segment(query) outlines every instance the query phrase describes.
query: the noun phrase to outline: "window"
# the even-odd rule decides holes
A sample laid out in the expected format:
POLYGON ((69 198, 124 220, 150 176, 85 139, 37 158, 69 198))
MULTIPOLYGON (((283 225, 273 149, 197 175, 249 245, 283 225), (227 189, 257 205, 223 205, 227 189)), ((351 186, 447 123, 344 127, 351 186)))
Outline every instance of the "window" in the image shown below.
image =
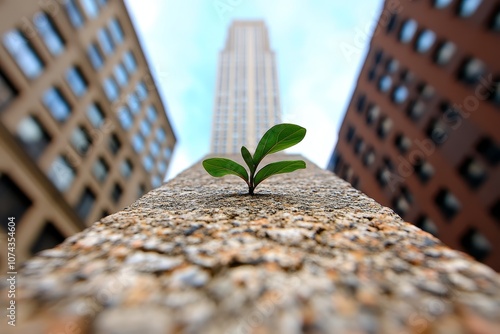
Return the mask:
POLYGON ((66 80, 75 95, 75 96, 80 97, 84 95, 87 89, 87 83, 83 76, 83 75, 80 69, 76 67, 70 67, 66 72, 66 80))
POLYGON ((103 66, 104 62, 103 56, 98 48, 95 43, 92 43, 88 46, 87 51, 87 55, 92 65, 95 70, 98 70, 103 66))
POLYGON ((168 147, 164 149, 163 154, 166 159, 170 159, 172 152, 172 150, 168 147))
POLYGON ((366 123, 369 125, 371 125, 375 123, 378 119, 380 115, 380 109, 378 106, 374 105, 372 105, 369 109, 366 115, 366 123))
POLYGON ((124 61, 125 66, 129 74, 133 74, 136 70, 137 68, 137 64, 136 59, 132 52, 131 51, 127 51, 124 55, 123 59, 124 61))
POLYGON ((91 140, 90 136, 85 128, 80 126, 75 129, 72 134, 70 139, 71 143, 77 152, 81 155, 85 155, 89 149, 91 145, 91 140))
POLYGON ((374 67, 368 72, 368 81, 371 82, 375 79, 377 71, 377 69, 378 68, 374 67))
POLYGON ((118 63, 115 67, 114 69, 114 73, 116 80, 121 87, 123 87, 127 86, 128 82, 128 76, 126 71, 125 70, 124 66, 120 63, 118 63))
POLYGON ((109 77, 105 79, 104 78, 103 87, 104 91, 106 95, 106 96, 110 102, 113 102, 117 100, 119 96, 119 89, 115 81, 110 77, 109 77))
POLYGON ((493 31, 498 32, 500 31, 500 7, 496 12, 492 20, 491 21, 490 27, 493 31))
POLYGON ((463 248, 472 256, 479 261, 484 260, 491 253, 492 247, 490 243, 483 234, 482 234, 474 228, 469 228, 463 235, 460 240, 463 248))
POLYGON ((417 24, 415 20, 411 19, 409 19, 404 22, 400 31, 399 38, 400 42, 407 43, 411 41, 417 29, 417 24))
POLYGON ((119 202, 123 192, 123 190, 121 186, 119 184, 115 183, 112 190, 111 196, 114 202, 117 203, 119 202))
POLYGON ((66 0, 64 4, 67 15, 70 21, 74 28, 80 28, 83 24, 83 16, 74 0, 66 0))
POLYGON ((443 189, 439 191, 439 192, 435 198, 435 201, 444 216, 448 219, 452 219, 458 212, 461 209, 461 205, 457 198, 447 190, 443 189))
POLYGON ((401 104, 405 102, 408 96, 408 89, 404 86, 397 86, 393 92, 392 95, 392 101, 396 103, 397 104, 401 104))
POLYGON ((399 151, 404 154, 405 153, 411 148, 412 143, 410 139, 402 134, 400 134, 396 136, 395 140, 395 144, 399 151))
POLYGON ((364 149, 365 148, 365 144, 362 138, 357 138, 354 145, 354 151, 356 154, 357 155, 361 153, 364 149))
POLYGON ((437 8, 444 8, 448 6, 453 0, 434 0, 434 7, 437 8))
POLYGON ((48 172, 48 176, 58 190, 62 192, 67 190, 72 184, 76 175, 75 170, 66 157, 58 155, 51 165, 48 172))
POLYGON ((102 110, 98 104, 97 103, 93 103, 88 106, 87 111, 87 116, 90 122, 93 126, 94 128, 99 129, 103 125, 105 120, 105 116, 102 110))
POLYGON ((389 118, 388 117, 384 117, 380 122, 378 127, 377 130, 377 135, 381 138, 383 139, 387 137, 387 136, 391 130, 393 125, 393 121, 389 118))
POLYGON ((496 201, 491 208, 490 212, 493 218, 498 222, 500 222, 500 199, 496 201))
POLYGON ((400 195, 393 199, 393 203, 392 204, 395 212, 402 217, 406 215, 410 208, 410 205, 405 197, 400 195))
POLYGON ((415 45, 416 49, 419 53, 424 53, 428 51, 432 47, 434 43, 436 38, 436 34, 432 31, 427 29, 421 32, 418 37, 415 45))
POLYGON ((142 119, 140 123, 140 130, 143 136, 147 138, 150 135, 151 131, 151 125, 144 119, 142 119))
POLYGON ((416 226, 418 227, 424 231, 429 233, 437 237, 438 235, 438 229, 435 223, 430 219, 426 216, 425 215, 418 218, 416 226))
POLYGON ((383 92, 386 92, 391 88, 392 84, 392 80, 390 76, 386 75, 379 79, 378 86, 379 90, 383 92))
POLYGON ((139 198, 141 197, 145 194, 146 190, 146 186, 145 188, 144 184, 140 184, 137 189, 137 197, 139 198))
POLYGON ((56 56, 62 53, 64 49, 64 43, 59 33, 55 27, 54 24, 47 14, 42 12, 38 12, 40 13, 35 14, 33 21, 36 28, 43 41, 50 53, 54 56, 56 56))
POLYGON ((65 240, 65 237, 53 223, 49 221, 50 222, 46 222, 43 228, 39 234, 35 242, 30 249, 31 254, 35 254, 44 250, 53 248, 61 243, 65 240))
POLYGON ((156 175, 155 175, 153 176, 152 176, 151 180, 152 186, 153 188, 157 188, 157 187, 161 186, 162 182, 160 177, 156 175))
POLYGON ((96 3, 95 0, 80 0, 80 3, 82 7, 86 13, 87 17, 92 19, 97 17, 99 13, 99 8, 96 3))
POLYGON ((439 46, 434 59, 437 64, 443 66, 449 63, 456 51, 456 45, 453 43, 448 41, 443 43, 439 46))
POLYGON ((123 42, 124 38, 123 30, 119 22, 116 18, 115 18, 111 20, 109 24, 109 30, 110 30, 116 44, 120 44, 123 42))
POLYGON ((115 155, 117 154, 121 147, 121 143, 119 139, 116 134, 112 134, 109 139, 108 144, 108 146, 111 152, 115 155))
POLYGON ((392 14, 390 18, 386 28, 388 33, 392 32, 396 26, 397 22, 397 16, 396 14, 392 14))
POLYGON ((389 182, 391 178, 391 171, 386 167, 382 167, 378 169, 376 176, 376 178, 378 182, 382 187, 386 186, 389 182))
POLYGON ((42 98, 44 106, 49 110, 51 114, 57 121, 62 122, 66 121, 70 115, 71 111, 69 104, 62 94, 58 88, 52 87, 45 92, 42 98))
POLYGON ((448 131, 444 124, 442 122, 435 120, 431 120, 429 125, 427 129, 427 134, 434 143, 439 145, 444 143, 447 140, 448 136, 448 131))
POLYGON ((409 84, 413 82, 415 78, 415 75, 410 71, 406 69, 401 72, 400 77, 403 82, 409 84))
POLYGON ((153 105, 149 105, 146 111, 148 120, 152 123, 153 123, 156 121, 158 114, 156 107, 153 105))
POLYGON ((165 173, 167 169, 167 165, 165 161, 159 161, 157 164, 157 168, 159 173, 164 174, 165 174, 165 173))
POLYGON ((11 83, 4 74, 0 71, 0 110, 2 110, 7 107, 10 103, 17 95, 17 91, 11 83))
POLYGON ((375 158, 375 153, 373 149, 369 149, 365 154, 363 157, 363 164, 368 167, 372 165, 375 161, 376 157, 375 158))
POLYGON ((355 134, 355 128, 351 125, 350 125, 347 130, 346 135, 346 139, 349 144, 352 140, 355 134))
POLYGON ((390 60, 389 58, 386 64, 386 69, 388 73, 394 73, 398 70, 399 66, 399 62, 396 60, 391 58, 390 60))
POLYGON ((383 56, 383 52, 382 50, 378 50, 375 54, 374 56, 374 60, 375 64, 379 64, 382 60, 384 55, 383 56))
POLYGON ((482 0, 461 0, 458 11, 459 16, 464 17, 469 17, 473 15, 476 11, 479 6, 482 2, 482 0))
POLYGON ((144 101, 147 97, 148 96, 148 92, 146 86, 143 81, 141 81, 137 84, 136 91, 137 97, 138 97, 140 101, 144 101))
POLYGON ((408 107, 407 112, 408 115, 412 120, 417 121, 422 117, 425 112, 426 108, 425 104, 421 101, 420 100, 416 100, 412 102, 411 102, 408 107))
POLYGON ((158 128, 156 131, 156 138, 159 143, 163 143, 166 139, 166 135, 164 129, 162 128, 158 128))
POLYGON ((418 87, 418 91, 421 97, 425 100, 429 100, 434 96, 435 92, 435 91, 434 87, 430 85, 425 83, 421 83, 418 87))
POLYGON ((3 44, 21 70, 28 79, 36 79, 42 72, 44 66, 40 58, 26 38, 19 30, 11 30, 3 35, 3 44))
POLYGON ((33 116, 28 116, 20 121, 17 127, 16 133, 17 137, 22 144, 25 150, 33 159, 37 159, 41 156, 45 149, 49 145, 51 138, 41 124, 38 119, 33 116))
POLYGON ((152 141, 150 144, 150 151, 153 156, 156 157, 159 155, 160 151, 160 146, 156 141, 152 141))
POLYGON ((98 3, 100 8, 102 8, 106 6, 108 2, 108 0, 97 0, 97 4, 98 3))
POLYGON ((358 98, 356 106, 356 110, 361 113, 364 111, 366 100, 366 95, 362 94, 358 96, 358 98))
POLYGON ((135 151, 138 153, 142 152, 144 148, 145 142, 144 138, 138 133, 137 133, 133 136, 132 141, 132 145, 135 151))
POLYGON ((425 183, 433 177, 434 173, 434 169, 431 164, 423 160, 418 160, 416 164, 414 165, 414 169, 421 182, 425 184, 425 183))
POLYGON ((118 118, 123 129, 127 130, 131 128, 133 124, 133 119, 132 115, 129 110, 127 106, 121 106, 118 110, 118 118))
POLYGON ((463 65, 459 73, 459 78, 467 84, 472 85, 478 83, 480 79, 484 74, 486 72, 486 68, 484 63, 477 59, 473 58, 466 61, 463 65))
POLYGON ((109 166, 106 162, 102 157, 99 157, 95 162, 92 168, 92 172, 94 176, 99 182, 104 183, 109 173, 109 166))
POLYGON ((0 214, 2 218, 2 226, 7 233, 8 231, 8 217, 15 217, 18 225, 21 221, 21 219, 25 213, 32 205, 32 201, 17 185, 8 175, 2 172, 0 175, 0 200, 2 204, 0 207, 0 214))
POLYGON ((494 143, 491 138, 487 137, 483 137, 478 143, 476 147, 476 149, 488 162, 489 163, 494 166, 500 161, 500 146, 494 143))
POLYGON ((472 188, 477 188, 484 182, 487 177, 486 169, 483 164, 479 161, 471 157, 467 157, 464 161, 459 168, 459 171, 462 176, 472 188))
POLYGON ((146 155, 148 156, 144 156, 142 162, 143 160, 143 165, 147 172, 150 172, 152 169, 154 165, 154 161, 151 155, 146 155))
POLYGON ((96 197, 93 191, 87 187, 86 187, 81 195, 79 200, 77 204, 76 205, 75 210, 78 216, 82 219, 86 219, 90 213, 93 207, 96 200, 96 197))
POLYGON ((98 32, 97 35, 101 48, 105 55, 109 56, 110 55, 114 52, 114 45, 108 30, 104 27, 105 28, 101 28, 98 32))
POLYGON ((133 166, 130 160, 128 159, 124 159, 126 160, 123 160, 120 166, 120 170, 123 177, 127 179, 132 175, 133 170, 133 166))
POLYGON ((132 93, 128 95, 128 106, 131 111, 134 115, 138 114, 141 108, 141 106, 140 102, 135 93, 132 93))

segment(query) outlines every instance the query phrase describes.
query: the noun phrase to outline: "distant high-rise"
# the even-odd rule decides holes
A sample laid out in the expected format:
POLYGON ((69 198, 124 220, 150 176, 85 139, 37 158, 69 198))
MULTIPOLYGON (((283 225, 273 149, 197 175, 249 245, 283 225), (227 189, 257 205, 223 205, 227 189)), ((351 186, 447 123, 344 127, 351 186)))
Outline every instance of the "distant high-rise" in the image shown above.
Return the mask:
POLYGON ((429 1, 386 1, 377 30, 372 39, 369 51, 339 133, 338 142, 329 168, 359 189, 382 204, 390 206, 406 220, 437 236, 450 246, 465 251, 500 271, 500 1, 461 0, 429 1))
POLYGON ((281 117, 278 79, 274 52, 270 49, 268 33, 263 21, 235 21, 231 25, 224 50, 220 51, 217 83, 215 96, 212 132, 211 152, 219 154, 225 154, 240 153, 240 147, 244 145, 253 150, 261 136, 273 125, 280 123, 281 117))
POLYGON ((0 2, 0 218, 0 267, 4 268, 6 264, 8 217, 12 217, 16 224, 16 246, 17 260, 21 261, 36 252, 55 245, 68 236, 83 229, 91 223, 130 204, 148 190, 161 184, 167 170, 176 139, 126 8, 123 1, 107 1, 103 0, 27 1, 6 0, 0 2))

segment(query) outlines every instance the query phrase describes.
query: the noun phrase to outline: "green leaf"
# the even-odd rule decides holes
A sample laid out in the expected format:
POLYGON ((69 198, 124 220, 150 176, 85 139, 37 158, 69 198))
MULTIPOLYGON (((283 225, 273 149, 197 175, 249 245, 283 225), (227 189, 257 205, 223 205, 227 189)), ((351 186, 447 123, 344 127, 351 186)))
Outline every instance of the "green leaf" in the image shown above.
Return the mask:
POLYGON ((248 183, 248 178, 249 180, 248 174, 245 168, 239 164, 229 159, 221 158, 210 158, 203 161, 202 164, 206 171, 211 175, 215 177, 221 177, 226 175, 230 175, 230 174, 238 176, 244 180, 248 183))
POLYGON ((271 163, 267 165, 257 172, 255 179, 255 188, 260 183, 269 177, 273 175, 285 173, 289 173, 299 169, 305 169, 306 165, 304 161, 300 160, 296 160, 294 161, 283 161, 271 163))
POLYGON ((248 149, 244 146, 242 146, 241 149, 241 153, 243 158, 250 170, 250 174, 253 174, 255 171, 256 166, 255 165, 251 154, 248 149))
POLYGON ((297 125, 284 123, 276 125, 267 131, 259 142, 256 149, 253 160, 256 167, 266 155, 271 154, 286 149, 299 143, 306 135, 306 129, 297 125))

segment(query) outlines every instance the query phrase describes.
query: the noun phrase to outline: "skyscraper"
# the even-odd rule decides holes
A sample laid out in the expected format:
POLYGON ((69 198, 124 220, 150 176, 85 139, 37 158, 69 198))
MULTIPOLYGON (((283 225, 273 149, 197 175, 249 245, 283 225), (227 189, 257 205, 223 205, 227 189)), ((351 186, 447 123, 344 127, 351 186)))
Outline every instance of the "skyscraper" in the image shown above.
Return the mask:
POLYGON ((41 1, 23 1, 7 0, 0 3, 0 215, 2 221, 0 231, 0 267, 5 266, 6 236, 9 231, 8 217, 12 217, 16 223, 16 246, 17 260, 21 261, 37 251, 53 246, 68 236, 107 215, 125 207, 147 191, 161 184, 168 166, 176 139, 126 8, 122 1, 89 0, 41 1))
POLYGON ((500 1, 460 0, 430 1, 386 1, 363 68, 339 133, 338 142, 330 163, 330 169, 380 203, 391 207, 406 220, 435 235, 450 246, 465 251, 500 271, 500 133, 498 129, 500 116, 500 1))
POLYGON ((218 154, 240 153, 240 147, 244 145, 253 150, 261 136, 273 125, 280 123, 281 119, 281 112, 278 81, 275 56, 270 47, 267 29, 263 21, 234 21, 230 28, 225 47, 220 53, 219 58, 218 75, 214 105, 214 112, 212 128, 211 151, 218 154))

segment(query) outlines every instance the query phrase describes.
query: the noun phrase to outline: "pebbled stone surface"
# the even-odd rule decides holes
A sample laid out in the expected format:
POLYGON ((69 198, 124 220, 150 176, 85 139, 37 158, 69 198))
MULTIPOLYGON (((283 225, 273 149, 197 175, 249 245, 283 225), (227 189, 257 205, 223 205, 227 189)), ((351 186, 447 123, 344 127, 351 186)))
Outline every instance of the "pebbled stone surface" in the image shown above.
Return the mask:
MULTIPOLYGON (((129 207, 105 218, 51 250, 46 250, 24 264, 18 275, 17 300, 19 307, 16 329, 6 325, 5 316, 0 325, 1 333, 325 333, 500 333, 500 276, 490 268, 457 251, 452 250, 431 235, 404 221, 391 210, 380 205, 332 174, 308 162, 308 169, 269 178, 258 187, 255 196, 246 195, 246 186, 238 177, 212 178, 197 164, 163 186, 150 192, 129 207)), ((7 285, 2 279, 1 306, 5 311, 7 300, 7 285)))

